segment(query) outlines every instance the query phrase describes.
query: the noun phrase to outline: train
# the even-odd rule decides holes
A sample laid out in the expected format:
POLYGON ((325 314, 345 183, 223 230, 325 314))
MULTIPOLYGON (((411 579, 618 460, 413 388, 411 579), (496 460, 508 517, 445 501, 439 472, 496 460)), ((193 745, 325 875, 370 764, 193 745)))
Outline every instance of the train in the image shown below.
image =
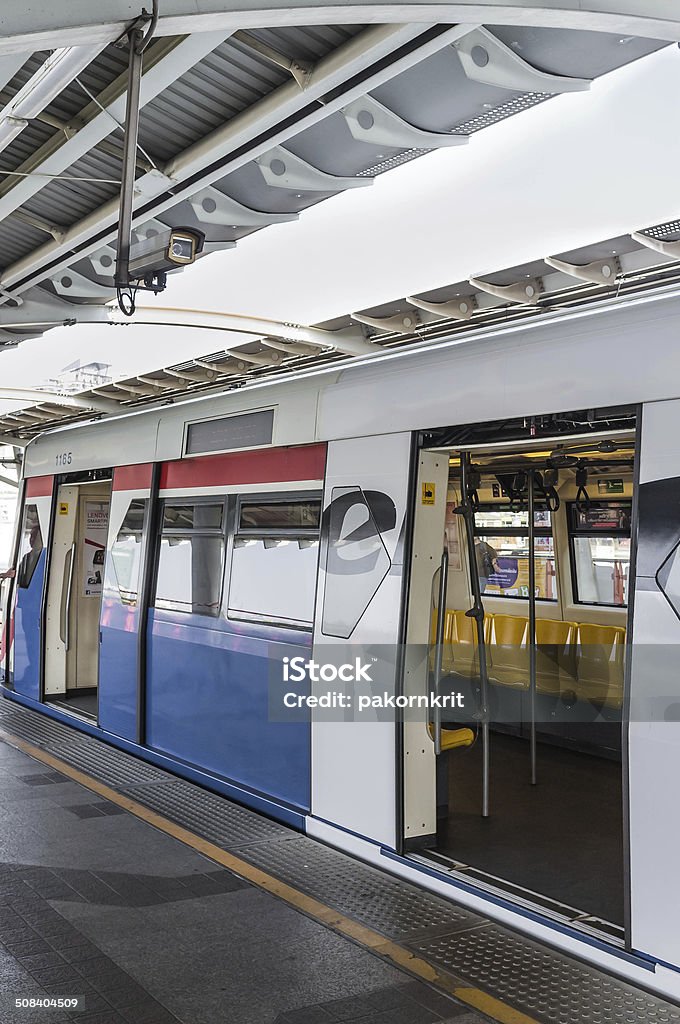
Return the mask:
POLYGON ((680 768, 680 684, 675 653, 680 637, 680 297, 673 287, 415 344, 181 400, 47 431, 25 448, 12 580, 6 581, 2 696, 92 735, 578 958, 673 998, 680 997, 680 878, 676 869, 680 816, 674 780, 680 768))

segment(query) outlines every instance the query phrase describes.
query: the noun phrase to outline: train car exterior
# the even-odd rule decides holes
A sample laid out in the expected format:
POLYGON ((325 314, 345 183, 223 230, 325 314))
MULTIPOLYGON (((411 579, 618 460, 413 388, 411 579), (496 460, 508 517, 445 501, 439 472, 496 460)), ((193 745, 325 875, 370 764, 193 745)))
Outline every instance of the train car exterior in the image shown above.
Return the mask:
MULTIPOLYGON (((83 729, 616 974, 676 998, 680 995, 680 826, 673 780, 680 768, 680 687, 673 653, 680 637, 680 299, 669 291, 428 345, 41 435, 27 447, 16 546, 16 579, 6 589, 3 696, 83 729), (595 708, 598 726, 613 724, 620 740, 593 759, 577 761, 611 784, 621 819, 620 864, 608 863, 608 846, 587 841, 577 850, 580 874, 621 872, 622 918, 579 908, 580 877, 570 880, 574 903, 538 873, 527 880, 443 855, 435 840, 443 754, 436 754, 429 717, 405 721, 389 713, 358 720, 323 713, 306 699, 315 692, 308 675, 284 688, 300 698, 294 715, 271 704, 293 659, 321 663, 355 652, 380 661, 380 690, 394 696, 427 689, 430 667, 411 659, 432 640, 433 579, 454 504, 468 493, 456 476, 460 462, 481 451, 479 509, 470 513, 470 551, 474 530, 495 553, 486 569, 465 564, 464 531, 433 623, 466 608, 479 586, 488 616, 491 671, 501 631, 527 619, 527 588, 502 576, 527 570, 525 537, 545 548, 535 605, 541 620, 560 620, 584 660, 588 627, 599 628, 610 675, 621 658, 621 689, 592 698, 584 668, 564 706, 595 708), (568 441, 601 490, 577 522, 583 499, 566 470, 556 489, 562 494, 562 511, 541 502, 538 519, 498 517, 507 508, 498 461, 511 436, 519 460, 568 441), (568 555, 593 575, 548 583, 568 555), (614 564, 612 597, 583 600, 586 586, 608 588, 614 564), (565 410, 576 410, 563 437, 550 430, 565 410), (594 539, 606 521, 612 557, 594 539)), ((499 656, 494 694, 518 702, 509 719, 525 716, 521 669, 504 689, 499 656)), ((546 740, 546 764, 552 758, 594 758, 578 739, 546 740)), ((526 723, 499 730, 497 750, 526 739, 526 723)), ((445 770, 454 780, 461 761, 449 750, 445 770)), ((464 839, 463 819, 454 819, 453 849, 464 839)))

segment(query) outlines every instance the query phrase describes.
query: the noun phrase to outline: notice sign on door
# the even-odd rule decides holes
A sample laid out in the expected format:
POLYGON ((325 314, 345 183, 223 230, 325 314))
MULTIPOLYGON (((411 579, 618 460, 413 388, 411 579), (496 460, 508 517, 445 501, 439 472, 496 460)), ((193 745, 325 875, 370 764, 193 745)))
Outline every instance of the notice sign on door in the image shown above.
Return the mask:
POLYGON ((109 512, 109 506, 108 502, 87 501, 85 512, 85 531, 83 541, 83 596, 97 596, 101 594, 102 590, 104 559, 109 512))
POLYGON ((431 482, 424 482, 422 485, 422 505, 435 505, 435 483, 431 482))

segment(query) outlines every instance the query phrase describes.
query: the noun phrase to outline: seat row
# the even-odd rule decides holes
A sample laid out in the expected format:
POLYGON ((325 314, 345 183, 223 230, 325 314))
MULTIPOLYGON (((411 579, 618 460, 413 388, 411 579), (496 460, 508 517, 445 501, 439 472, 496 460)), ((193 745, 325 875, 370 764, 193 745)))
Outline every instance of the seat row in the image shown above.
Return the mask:
MULTIPOLYGON (((623 700, 623 673, 626 630, 622 628, 589 623, 579 623, 549 619, 536 619, 536 690, 540 693, 593 702, 617 709, 621 708, 623 700)), ((530 686, 529 659, 529 624, 527 618, 502 614, 485 614, 484 637, 489 678, 495 683, 521 690, 528 690, 530 686)), ((442 667, 444 673, 453 673, 473 677, 479 674, 479 662, 476 621, 463 611, 447 609, 445 615, 442 667)))

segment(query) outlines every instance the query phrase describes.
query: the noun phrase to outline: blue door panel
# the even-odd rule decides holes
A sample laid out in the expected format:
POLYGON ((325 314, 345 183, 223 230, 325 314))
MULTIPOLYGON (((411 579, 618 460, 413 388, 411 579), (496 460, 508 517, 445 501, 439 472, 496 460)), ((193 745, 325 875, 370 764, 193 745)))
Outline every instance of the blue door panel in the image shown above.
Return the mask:
POLYGON ((43 547, 28 587, 16 589, 16 602, 14 614, 13 665, 13 685, 16 692, 36 700, 40 699, 40 623, 42 598, 46 560, 46 552, 43 547))
POLYGON ((252 626, 255 636, 233 629, 229 623, 154 611, 150 612, 148 654, 147 701, 147 742, 153 749, 198 766, 248 788, 307 811, 310 803, 310 721, 270 721, 269 702, 270 681, 277 678, 276 666, 283 656, 308 655, 312 637, 298 631, 252 626))
POLYGON ((103 598, 100 631, 101 637, 99 671, 99 724, 105 730, 130 740, 137 740, 137 674, 138 618, 137 609, 123 606, 117 597, 112 598, 105 593, 103 598))

